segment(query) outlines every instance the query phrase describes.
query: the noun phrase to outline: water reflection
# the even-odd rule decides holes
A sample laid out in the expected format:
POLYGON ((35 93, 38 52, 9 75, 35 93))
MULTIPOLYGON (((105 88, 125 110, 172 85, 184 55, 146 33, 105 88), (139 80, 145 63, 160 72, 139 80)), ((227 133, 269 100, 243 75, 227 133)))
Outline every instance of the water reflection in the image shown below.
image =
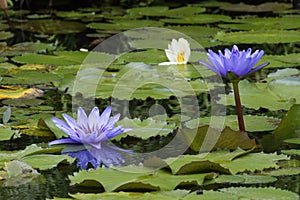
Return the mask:
POLYGON ((106 167, 110 167, 112 165, 117 166, 121 166, 124 162, 125 164, 125 160, 122 154, 130 153, 133 151, 124 149, 115 146, 111 143, 107 143, 103 142, 100 149, 94 147, 78 144, 80 145, 69 145, 65 147, 62 151, 62 154, 66 154, 74 158, 77 158, 77 162, 78 166, 82 169, 87 169, 90 165, 94 167, 95 168, 99 167, 103 165, 106 167))

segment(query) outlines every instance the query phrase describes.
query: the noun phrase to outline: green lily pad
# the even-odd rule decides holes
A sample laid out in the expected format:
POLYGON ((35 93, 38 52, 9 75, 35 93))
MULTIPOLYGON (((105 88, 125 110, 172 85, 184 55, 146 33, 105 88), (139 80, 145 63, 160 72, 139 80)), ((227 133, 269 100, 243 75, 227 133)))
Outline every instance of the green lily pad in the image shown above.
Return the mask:
POLYGON ((260 44, 267 43, 271 44, 278 43, 289 43, 296 42, 300 41, 300 32, 291 30, 292 31, 284 30, 263 30, 261 31, 250 31, 230 32, 226 33, 224 32, 220 32, 216 35, 215 35, 214 39, 217 40, 227 43, 237 44, 241 43, 246 44, 253 44, 251 43, 260 44))
POLYGON ((285 29, 296 29, 300 27, 299 23, 296 22, 300 20, 300 15, 294 15, 290 16, 284 16, 280 18, 268 18, 248 17, 248 18, 232 20, 233 21, 231 22, 235 24, 220 24, 218 26, 222 28, 234 30, 264 30, 285 29))
POLYGON ((35 42, 37 43, 29 42, 25 42, 23 43, 19 43, 9 47, 7 46, 1 46, 0 44, 0 55, 3 56, 11 56, 20 55, 25 53, 29 53, 46 51, 50 51, 55 49, 55 47, 51 45, 43 43, 35 42))
POLYGON ((17 56, 13 58, 14 62, 30 64, 37 64, 58 65, 79 65, 83 63, 84 62, 86 62, 86 64, 91 63, 103 62, 104 63, 114 58, 112 55, 104 53, 89 52, 71 51, 58 51, 53 55, 34 54, 28 53, 29 54, 24 54, 21 56, 17 56), (85 61, 86 57, 87 58, 89 59, 85 61))
MULTIPOLYGON (((259 109, 260 107, 265 108, 272 110, 278 110, 283 109, 287 110, 294 104, 295 100, 293 97, 296 98, 296 97, 293 93, 292 96, 280 96, 281 90, 280 93, 271 92, 266 83, 258 84, 251 83, 245 80, 242 81, 241 80, 239 84, 239 88, 241 99, 241 101, 243 105, 249 108, 259 109), (268 98, 265 97, 267 96, 268 98)), ((234 97, 233 93, 231 93, 227 95, 226 96, 226 105, 235 105, 234 97)), ((221 98, 222 99, 218 102, 221 103, 225 102, 225 100, 222 96, 221 98)))
POLYGON ((65 21, 49 19, 44 19, 42 20, 29 20, 29 21, 17 26, 16 27, 22 30, 32 32, 46 34, 67 34, 78 33, 84 30, 85 29, 85 25, 79 22, 69 21, 65 21))
POLYGON ((13 130, 10 129, 12 128, 8 128, 0 127, 0 141, 8 140, 14 135, 15 131, 13 130))
POLYGON ((93 23, 87 24, 87 27, 92 29, 103 30, 127 30, 136 28, 151 27, 159 27, 163 26, 163 23, 159 21, 147 20, 115 20, 110 23, 93 23))
POLYGON ((281 152, 286 155, 299 155, 300 157, 300 149, 290 149, 288 150, 282 150, 281 152))
POLYGON ((277 139, 282 140, 288 139, 291 138, 297 138, 300 136, 299 132, 300 128, 300 122, 299 124, 300 117, 299 119, 300 113, 300 105, 298 104, 294 104, 296 105, 293 105, 281 122, 274 132, 274 135, 277 139))
POLYGON ((278 199, 293 200, 298 199, 298 195, 295 193, 289 191, 278 189, 273 187, 265 188, 247 188, 239 187, 235 188, 233 187, 231 188, 227 188, 221 189, 221 193, 222 192, 228 193, 236 195, 240 198, 250 198, 250 199, 255 196, 256 199, 260 199, 261 200, 265 199, 269 199, 280 200, 278 199))
POLYGON ((271 176, 261 175, 251 175, 244 174, 240 175, 222 175, 218 176, 215 180, 216 183, 235 183, 250 184, 254 184, 269 183, 277 181, 277 178, 271 176))
MULTIPOLYGON (((260 116, 248 115, 244 115, 244 119, 246 128, 246 130, 251 132, 264 131, 270 131, 275 129, 281 120, 272 117, 260 116)), ((211 117, 205 117, 203 118, 194 119, 185 123, 188 128, 196 128, 196 126, 210 125, 211 117)), ((235 115, 230 115, 225 117, 225 126, 228 126, 232 129, 237 131, 238 129, 238 125, 237 116, 235 115)))
POLYGON ((180 129, 178 133, 182 134, 188 144, 190 144, 190 148, 196 152, 203 151, 209 151, 212 149, 224 148, 231 149, 241 148, 246 149, 250 149, 256 146, 255 140, 248 137, 247 133, 243 133, 239 131, 234 131, 227 127, 221 131, 219 127, 215 128, 210 127, 208 125, 204 126, 200 126, 194 129, 180 129))
POLYGON ((57 17, 62 18, 66 20, 77 20, 90 21, 102 19, 104 16, 101 14, 97 14, 94 12, 88 12, 70 11, 58 11, 54 13, 57 17))
POLYGON ((300 137, 296 138, 291 138, 284 140, 285 143, 294 144, 300 144, 300 137))
POLYGON ((239 12, 251 12, 255 13, 266 12, 271 12, 285 10, 292 8, 292 4, 273 2, 267 2, 262 4, 256 5, 250 5, 242 3, 238 4, 234 4, 222 5, 220 8, 220 9, 228 11, 239 12))
POLYGON ((271 73, 268 74, 267 79, 267 80, 278 79, 285 77, 294 76, 300 74, 300 70, 292 68, 287 68, 285 69, 279 69, 275 72, 271 73))
POLYGON ((204 190, 202 195, 198 195, 194 192, 184 197, 183 200, 217 200, 228 199, 232 200, 247 199, 251 199, 254 197, 258 200, 263 200, 267 199, 278 200, 284 199, 289 200, 294 200, 298 199, 298 195, 295 193, 288 191, 279 189, 272 187, 265 188, 243 187, 233 187, 229 188, 225 188, 218 191, 214 191, 210 190, 208 191, 204 190))
POLYGON ((10 27, 6 24, 2 23, 0 25, 0 31, 2 31, 8 29, 10 27))
POLYGON ((239 172, 249 171, 253 172, 257 170, 261 170, 261 171, 268 168, 274 168, 276 169, 280 167, 276 164, 277 161, 282 160, 288 160, 287 156, 283 155, 278 155, 275 153, 271 154, 261 153, 249 153, 233 160, 230 162, 222 164, 221 163, 222 167, 228 168, 232 174, 235 174, 239 172))
POLYGON ((300 54, 298 53, 292 53, 294 54, 289 54, 282 56, 284 55, 267 55, 263 56, 261 62, 265 62, 269 61, 270 63, 271 64, 265 67, 268 68, 281 68, 294 67, 298 67, 300 64, 300 54))
POLYGON ((267 171, 263 171, 262 174, 273 176, 284 176, 295 175, 300 174, 300 169, 298 168, 284 168, 280 169, 267 171))
POLYGON ((41 170, 45 170, 50 169, 57 166, 59 163, 64 162, 73 163, 75 160, 75 158, 73 158, 67 155, 56 155, 44 154, 40 154, 38 155, 33 155, 24 157, 20 159, 22 161, 30 165, 35 168, 37 168, 41 170))
POLYGON ((6 40, 14 36, 14 34, 10 32, 0 31, 0 42, 2 40, 6 40))
POLYGON ((132 128, 132 130, 123 134, 121 134, 118 136, 113 139, 115 139, 119 140, 121 138, 128 136, 136 137, 144 139, 149 139, 147 138, 158 136, 156 135, 164 136, 168 135, 170 133, 176 128, 174 123, 170 123, 168 124, 165 122, 153 120, 152 118, 148 118, 144 120, 141 120, 136 118, 134 119, 124 118, 117 123, 118 125, 122 125, 124 127, 128 127, 132 128))
POLYGON ((5 180, 0 183, 7 187, 12 187, 12 186, 16 187, 20 185, 26 184, 32 181, 39 175, 39 173, 29 165, 23 162, 16 160, 12 160, 14 161, 6 162, 4 167, 4 171, 0 171, 1 177, 3 177, 5 180))
POLYGON ((135 8, 127 9, 127 16, 131 17, 132 18, 139 18, 143 16, 157 16, 159 17, 167 15, 164 13, 168 11, 168 7, 162 6, 154 6, 152 7, 139 7, 135 8))
MULTIPOLYGON (((223 173, 230 174, 230 172, 228 168, 226 168, 222 167, 223 163, 228 163, 232 162, 233 159, 244 154, 250 153, 248 151, 240 150, 236 150, 233 152, 231 152, 223 150, 218 150, 220 151, 214 151, 209 153, 205 153, 197 155, 182 155, 178 157, 174 157, 165 159, 160 161, 162 162, 170 168, 172 172, 172 174, 192 174, 204 172, 214 171, 218 171, 223 173)), ((151 164, 151 159, 149 163, 151 164)))
POLYGON ((96 170, 88 171, 81 171, 73 175, 75 176, 69 176, 72 185, 82 183, 87 180, 91 180, 99 182, 104 187, 105 191, 109 192, 114 191, 139 191, 143 190, 158 191, 158 190, 165 191, 169 191, 175 189, 176 186, 190 182, 197 184, 202 184, 206 178, 211 179, 214 174, 212 173, 197 174, 185 175, 179 175, 175 176, 167 172, 162 170, 152 171, 148 168, 139 167, 133 166, 129 166, 124 168, 126 169, 120 168, 109 169, 107 168, 97 168, 96 170))
POLYGON ((8 161, 21 159, 23 157, 33 154, 43 149, 35 144, 32 145, 28 146, 23 150, 13 151, 0 151, 0 168, 2 168, 4 166, 4 162, 8 162, 8 161))
POLYGON ((119 199, 125 200, 129 200, 133 199, 138 200, 145 200, 143 199, 152 200, 162 199, 167 200, 179 200, 184 196, 188 194, 188 191, 184 190, 173 190, 175 191, 171 191, 147 192, 143 193, 135 192, 112 192, 96 193, 92 194, 84 193, 68 194, 72 197, 79 200, 86 200, 84 199, 95 200, 99 199, 108 200, 121 200, 119 199))
POLYGON ((49 14, 30 14, 32 15, 27 15, 26 18, 31 19, 47 19, 51 18, 51 15, 49 14))
POLYGON ((179 18, 161 19, 160 21, 167 23, 174 24, 205 24, 221 22, 225 22, 231 20, 231 18, 230 17, 225 15, 209 14, 200 14, 198 15, 190 16, 179 18))

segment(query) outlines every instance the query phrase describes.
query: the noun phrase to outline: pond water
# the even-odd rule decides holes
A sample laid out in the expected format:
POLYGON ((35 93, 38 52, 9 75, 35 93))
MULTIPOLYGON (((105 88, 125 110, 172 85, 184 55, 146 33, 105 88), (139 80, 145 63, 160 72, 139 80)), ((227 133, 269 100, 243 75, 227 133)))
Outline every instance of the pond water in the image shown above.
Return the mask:
POLYGON ((116 1, 86 2, 78 1, 71 3, 66 0, 59 2, 14 2, 7 10, 9 21, 3 11, 0 15, 0 98, 1 102, 0 115, 0 199, 133 199, 216 199, 220 198, 237 199, 298 199, 300 192, 300 140, 300 89, 300 13, 297 3, 253 1, 246 2, 196 1, 175 3, 167 1, 116 1), (48 142, 66 136, 51 120, 53 116, 62 119, 65 112, 76 119, 77 109, 81 106, 88 114, 96 105, 102 113, 110 104, 113 115, 121 114, 118 124, 133 129, 113 138, 108 146, 103 145, 102 149, 116 147, 109 150, 111 158, 124 159, 122 167, 102 168, 93 169, 96 160, 89 160, 88 170, 82 168, 84 156, 103 157, 89 149, 85 152, 78 146, 59 145, 49 146, 48 142), (210 49, 215 52, 236 45, 241 49, 264 50, 264 55, 258 63, 271 62, 268 66, 245 77, 239 83, 240 94, 247 133, 239 131, 232 85, 198 62, 207 59, 206 51, 210 49), (169 60, 164 51, 173 39, 185 38, 190 43, 191 55, 187 64, 158 65, 169 60), (134 151, 129 154, 125 149, 134 151))

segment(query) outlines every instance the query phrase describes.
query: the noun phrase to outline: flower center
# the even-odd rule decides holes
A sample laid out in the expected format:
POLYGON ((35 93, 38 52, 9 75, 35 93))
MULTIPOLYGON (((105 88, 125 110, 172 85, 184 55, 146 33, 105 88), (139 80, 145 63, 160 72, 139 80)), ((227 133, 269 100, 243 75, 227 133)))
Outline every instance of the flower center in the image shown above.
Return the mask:
POLYGON ((184 58, 185 52, 182 52, 178 54, 177 57, 177 62, 183 62, 186 60, 184 58))

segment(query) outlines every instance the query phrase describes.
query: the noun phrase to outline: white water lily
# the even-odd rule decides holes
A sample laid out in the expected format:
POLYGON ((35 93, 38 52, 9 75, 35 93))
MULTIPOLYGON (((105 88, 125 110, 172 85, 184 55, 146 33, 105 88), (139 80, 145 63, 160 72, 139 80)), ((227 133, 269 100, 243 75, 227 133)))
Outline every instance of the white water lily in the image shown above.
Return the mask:
POLYGON ((188 61, 191 54, 191 51, 190 46, 187 40, 183 38, 179 38, 178 41, 176 39, 172 39, 172 40, 171 44, 168 44, 168 49, 165 49, 166 56, 167 56, 170 62, 163 62, 158 65, 165 65, 182 64, 186 64, 188 61))

